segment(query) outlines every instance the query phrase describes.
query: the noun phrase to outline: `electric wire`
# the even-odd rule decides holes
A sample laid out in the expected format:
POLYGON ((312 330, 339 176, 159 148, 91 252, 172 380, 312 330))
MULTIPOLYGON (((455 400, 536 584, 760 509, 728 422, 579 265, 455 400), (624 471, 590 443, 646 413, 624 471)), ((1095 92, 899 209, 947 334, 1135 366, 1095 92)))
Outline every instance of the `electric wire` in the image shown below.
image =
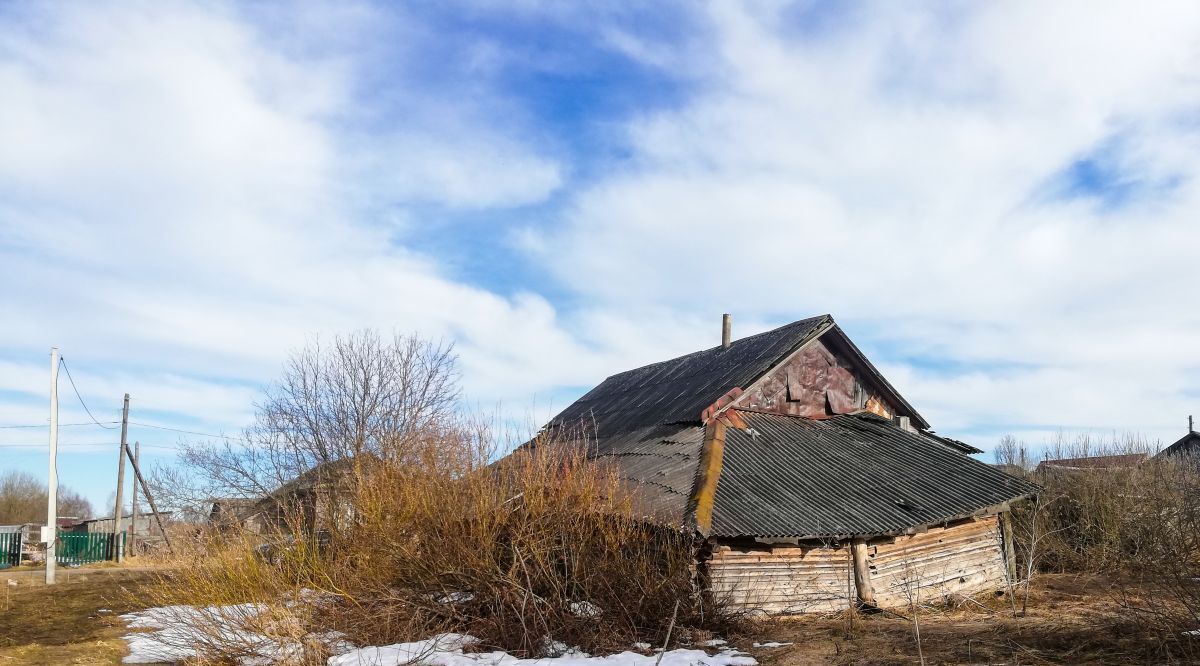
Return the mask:
MULTIPOLYGON (((45 428, 49 427, 48 423, 42 424, 31 424, 9 425, 0 425, 0 429, 22 429, 45 428)), ((80 423, 58 424, 59 427, 91 426, 96 424, 92 422, 86 422, 84 423, 80 423)), ((119 421, 110 421, 104 423, 115 424, 119 424, 119 421)))
POLYGON ((129 421, 130 425, 180 433, 208 437, 247 442, 244 438, 203 432, 187 430, 138 422, 129 421))
POLYGON ((74 382, 64 357, 60 357, 59 361, 61 366, 65 370, 70 383, 80 403, 88 415, 96 425, 105 429, 115 429, 115 426, 107 426, 98 421, 88 408, 74 382))

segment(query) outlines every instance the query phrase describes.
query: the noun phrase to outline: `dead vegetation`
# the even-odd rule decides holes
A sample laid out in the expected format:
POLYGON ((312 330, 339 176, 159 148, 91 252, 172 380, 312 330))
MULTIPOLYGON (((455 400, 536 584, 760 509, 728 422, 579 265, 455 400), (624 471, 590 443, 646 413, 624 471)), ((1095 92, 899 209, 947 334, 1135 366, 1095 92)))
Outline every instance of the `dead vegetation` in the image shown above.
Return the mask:
POLYGON ((1099 575, 1046 574, 1037 578, 1032 587, 1028 614, 1014 617, 1004 596, 952 600, 948 603, 920 607, 920 645, 913 635, 910 612, 821 616, 773 620, 756 625, 754 632, 739 638, 738 646, 771 641, 792 643, 779 648, 752 650, 764 666, 805 666, 813 664, 1108 664, 1187 663, 1189 659, 1165 649, 1158 639, 1123 620, 1118 601, 1120 586, 1099 575))
MULTIPOLYGON (((259 603, 268 610, 256 619, 231 618, 235 624, 290 644, 306 643, 309 636, 333 629, 358 645, 383 645, 422 639, 443 632, 470 633, 488 646, 524 656, 552 655, 567 645, 598 652, 626 649, 635 642, 663 643, 672 620, 677 641, 693 630, 726 631, 729 620, 695 588, 692 578, 692 539, 682 532, 655 528, 636 518, 615 477, 588 462, 582 452, 543 441, 489 467, 485 453, 458 434, 430 441, 429 457, 419 464, 399 465, 378 461, 365 464, 351 504, 353 515, 316 539, 299 528, 266 535, 231 533, 213 535, 199 561, 166 576, 152 591, 153 604, 225 605, 259 603)), ((205 653, 233 657, 248 648, 214 626, 202 640, 205 653)), ((326 657, 316 643, 300 663, 326 657)))

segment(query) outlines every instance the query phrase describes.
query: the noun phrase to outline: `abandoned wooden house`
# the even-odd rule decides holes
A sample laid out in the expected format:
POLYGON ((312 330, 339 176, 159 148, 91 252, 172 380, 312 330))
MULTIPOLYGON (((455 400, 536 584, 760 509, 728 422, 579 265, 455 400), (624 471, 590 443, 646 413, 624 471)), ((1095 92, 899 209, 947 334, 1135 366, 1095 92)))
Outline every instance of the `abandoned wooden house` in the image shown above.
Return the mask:
POLYGON ((299 529, 308 534, 329 529, 330 523, 347 519, 352 508, 345 500, 350 488, 353 463, 353 459, 340 459, 316 465, 289 481, 283 483, 273 491, 257 497, 241 498, 220 498, 212 500, 208 519, 211 524, 219 528, 235 528, 257 533, 279 530, 289 531, 299 529))
POLYGON ((840 610, 854 604, 888 607, 941 596, 1003 589, 1012 567, 1012 542, 1003 535, 1008 505, 1036 493, 1037 487, 969 457, 979 449, 933 433, 928 422, 896 391, 828 315, 798 321, 771 331, 732 342, 726 317, 721 346, 611 376, 555 417, 545 431, 560 439, 587 443, 596 459, 615 465, 646 518, 696 533, 701 544, 698 568, 712 593, 739 607, 779 614, 840 610))

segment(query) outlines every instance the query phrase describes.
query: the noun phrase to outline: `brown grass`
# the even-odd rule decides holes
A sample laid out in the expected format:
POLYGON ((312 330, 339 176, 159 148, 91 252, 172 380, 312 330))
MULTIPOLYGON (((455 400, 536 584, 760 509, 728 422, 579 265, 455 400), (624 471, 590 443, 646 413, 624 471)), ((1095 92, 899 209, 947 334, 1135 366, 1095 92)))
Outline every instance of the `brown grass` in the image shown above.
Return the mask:
MULTIPOLYGON (((593 652, 627 649, 634 641, 662 644, 674 617, 677 641, 695 630, 723 630, 731 620, 697 589, 693 580, 693 542, 690 534, 651 526, 638 516, 613 473, 591 464, 576 447, 544 441, 491 466, 477 438, 450 432, 428 443, 428 455, 415 462, 360 461, 350 493, 337 506, 353 507, 347 515, 328 517, 329 536, 316 539, 299 526, 311 523, 311 515, 299 516, 286 528, 269 535, 224 532, 200 544, 206 555, 166 577, 154 590, 155 604, 224 605, 248 602, 266 604, 268 621, 243 626, 285 643, 305 643, 314 634, 334 629, 358 645, 383 645, 422 639, 444 632, 468 633, 481 639, 484 647, 503 649, 521 657, 552 654, 551 640, 593 652), (262 544, 269 545, 270 557, 262 557, 262 544)), ((204 655, 232 657, 245 646, 224 644, 214 630, 201 647, 204 655)), ((317 664, 325 656, 317 645, 305 658, 317 664)))
POLYGON ((118 664, 127 649, 121 637, 128 632, 118 615, 145 608, 146 604, 139 601, 145 588, 154 578, 153 573, 108 569, 98 572, 73 570, 69 577, 61 574, 57 586, 46 587, 37 578, 21 577, 14 588, 0 581, 4 588, 0 593, 0 666, 63 664, 118 664), (106 608, 110 613, 99 613, 106 608))
MULTIPOLYGON (((1128 621, 1114 595, 1121 586, 1103 577, 1090 575, 1048 574, 1035 579, 1027 616, 1013 617, 1007 600, 1001 597, 962 600, 956 605, 921 610, 921 651, 927 664, 1104 664, 1191 663, 1181 653, 1179 644, 1164 644, 1156 633, 1145 631, 1128 621)), ((794 642, 791 646, 767 650, 751 650, 764 666, 799 666, 813 664, 921 664, 910 621, 896 614, 857 615, 851 629, 845 616, 817 617, 769 621, 756 625, 751 633, 738 638, 737 645, 746 649, 754 642, 794 642)))

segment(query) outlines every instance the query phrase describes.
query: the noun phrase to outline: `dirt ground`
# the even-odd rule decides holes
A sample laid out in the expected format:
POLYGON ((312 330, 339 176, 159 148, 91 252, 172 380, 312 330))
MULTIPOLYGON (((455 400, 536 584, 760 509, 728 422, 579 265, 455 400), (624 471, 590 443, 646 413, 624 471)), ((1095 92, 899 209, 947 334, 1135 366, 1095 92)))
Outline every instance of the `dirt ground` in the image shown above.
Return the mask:
MULTIPOLYGON (((1114 589, 1102 578, 1071 575, 1041 575, 1031 590, 1027 614, 1015 617, 1008 596, 960 601, 955 607, 925 608, 917 614, 915 626, 910 612, 904 611, 905 616, 887 613, 834 617, 808 617, 765 622, 735 644, 755 655, 763 666, 805 666, 811 664, 1144 664, 1192 663, 1179 656, 1179 645, 1170 646, 1136 628, 1118 606, 1114 589), (782 647, 753 649, 753 642, 793 643, 782 647), (920 646, 915 638, 919 630, 920 646)), ((1016 594, 1018 612, 1022 594, 1016 594)))
MULTIPOLYGON (((1110 585, 1100 578, 1068 575, 1042 575, 1032 589, 1027 614, 1015 617, 1008 596, 961 601, 954 607, 921 609, 914 624, 911 614, 880 614, 771 620, 756 624, 748 635, 736 637, 733 644, 757 657, 763 666, 805 666, 811 664, 1127 664, 1187 663, 1154 637, 1141 634, 1127 622, 1123 623, 1110 585), (757 643, 791 643, 779 647, 753 646, 757 643)), ((47 589, 36 575, 14 576, 15 587, 0 577, 0 666, 65 664, 118 665, 127 648, 121 636, 128 633, 118 615, 143 608, 136 601, 138 589, 155 579, 153 570, 106 568, 60 571, 59 584, 47 589)))
POLYGON ((0 666, 61 664, 100 665, 118 664, 126 651, 126 644, 120 637, 128 632, 118 615, 140 609, 130 596, 155 576, 145 569, 127 570, 108 567, 93 569, 59 569, 56 586, 46 587, 42 581, 43 572, 0 572, 0 655, 0 666))

